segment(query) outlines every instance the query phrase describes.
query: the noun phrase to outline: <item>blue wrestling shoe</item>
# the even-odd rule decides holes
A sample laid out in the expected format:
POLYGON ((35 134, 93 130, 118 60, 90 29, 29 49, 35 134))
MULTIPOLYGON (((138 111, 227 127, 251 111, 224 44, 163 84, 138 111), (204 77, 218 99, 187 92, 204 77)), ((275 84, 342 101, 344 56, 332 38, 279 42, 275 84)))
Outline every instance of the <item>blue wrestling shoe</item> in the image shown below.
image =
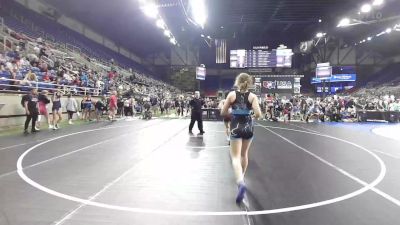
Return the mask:
POLYGON ((238 188, 238 193, 236 199, 236 203, 239 204, 243 201, 245 194, 247 190, 247 188, 244 182, 240 182, 242 183, 239 183, 238 188))

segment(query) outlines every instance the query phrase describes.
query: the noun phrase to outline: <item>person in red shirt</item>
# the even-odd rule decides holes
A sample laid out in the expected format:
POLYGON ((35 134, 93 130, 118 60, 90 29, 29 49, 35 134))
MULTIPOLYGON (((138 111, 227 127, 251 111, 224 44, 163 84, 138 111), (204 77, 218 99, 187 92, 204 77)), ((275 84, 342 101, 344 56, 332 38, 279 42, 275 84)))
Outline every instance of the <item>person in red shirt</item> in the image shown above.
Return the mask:
POLYGON ((110 110, 109 117, 110 120, 114 120, 115 118, 115 117, 117 110, 117 93, 116 91, 112 91, 110 98, 109 107, 110 110))
POLYGON ((108 76, 109 80, 112 80, 114 77, 114 73, 111 71, 109 71, 108 76))
POLYGON ((50 75, 48 71, 44 73, 43 80, 45 82, 50 82, 50 75))

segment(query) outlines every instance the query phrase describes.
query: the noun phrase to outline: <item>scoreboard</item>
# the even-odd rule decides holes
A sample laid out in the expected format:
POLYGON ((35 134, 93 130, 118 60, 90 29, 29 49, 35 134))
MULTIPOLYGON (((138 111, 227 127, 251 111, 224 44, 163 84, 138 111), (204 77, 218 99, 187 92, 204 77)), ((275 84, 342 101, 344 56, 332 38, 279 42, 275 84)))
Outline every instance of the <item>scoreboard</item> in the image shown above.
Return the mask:
POLYGON ((291 68, 292 64, 292 57, 293 53, 291 49, 275 49, 271 51, 261 50, 231 50, 230 58, 230 62, 231 68, 265 68, 286 67, 291 68))
POLYGON ((246 67, 250 68, 267 67, 276 67, 277 63, 277 59, 276 50, 271 51, 255 50, 249 50, 247 51, 246 60, 246 67))

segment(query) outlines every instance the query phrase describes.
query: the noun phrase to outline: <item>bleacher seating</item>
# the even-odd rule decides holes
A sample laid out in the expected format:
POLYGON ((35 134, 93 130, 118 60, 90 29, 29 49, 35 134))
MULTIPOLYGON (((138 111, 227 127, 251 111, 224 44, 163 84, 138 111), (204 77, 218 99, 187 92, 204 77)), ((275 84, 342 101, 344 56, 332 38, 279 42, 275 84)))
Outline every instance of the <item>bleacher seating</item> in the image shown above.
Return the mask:
POLYGON ((365 95, 369 93, 380 94, 396 94, 400 93, 400 63, 395 64, 391 64, 384 68, 380 71, 370 76, 371 78, 365 82, 361 84, 359 84, 357 88, 348 93, 353 93, 357 95, 365 95))
POLYGON ((69 44, 78 48, 86 55, 90 57, 99 59, 103 61, 109 61, 112 59, 125 68, 135 68, 136 71, 148 73, 149 72, 146 68, 132 60, 100 44, 99 44, 76 32, 59 24, 55 21, 28 9, 17 3, 13 3, 9 2, 12 11, 6 11, 3 9, 0 14, 4 19, 5 24, 15 31, 28 35, 29 37, 36 38, 40 37, 44 34, 49 34, 57 43, 69 44), (30 26, 21 22, 17 19, 10 15, 11 13, 18 16, 18 17, 29 18, 30 24, 34 24, 34 26, 37 30, 30 26))

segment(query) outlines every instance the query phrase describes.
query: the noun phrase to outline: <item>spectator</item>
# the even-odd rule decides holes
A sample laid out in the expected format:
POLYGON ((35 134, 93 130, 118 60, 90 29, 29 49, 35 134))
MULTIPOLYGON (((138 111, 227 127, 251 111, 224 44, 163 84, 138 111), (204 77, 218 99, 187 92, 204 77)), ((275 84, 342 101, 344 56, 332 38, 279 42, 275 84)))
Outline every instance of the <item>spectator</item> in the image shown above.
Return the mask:
POLYGON ((36 74, 31 71, 33 70, 29 70, 29 71, 26 75, 23 81, 22 82, 23 85, 27 85, 32 86, 32 82, 38 82, 38 80, 36 74))
POLYGON ((99 122, 100 121, 104 111, 106 110, 105 99, 103 96, 101 99, 96 102, 95 106, 96 110, 96 114, 97 122, 99 122))
POLYGON ((59 123, 61 122, 62 118, 62 112, 61 99, 62 95, 61 90, 57 90, 53 95, 52 100, 53 104, 52 108, 53 118, 53 130, 55 130, 59 129, 59 123))
POLYGON ((73 124, 72 120, 73 118, 73 114, 78 112, 78 104, 76 100, 72 95, 71 92, 69 95, 68 93, 68 98, 66 102, 66 107, 68 115, 68 123, 72 125, 73 124))
MULTIPOLYGON (((38 97, 39 114, 42 116, 44 116, 48 125, 49 129, 52 129, 53 127, 51 120, 49 116, 49 114, 47 110, 47 106, 50 102, 50 101, 47 96, 48 95, 48 91, 46 90, 42 90, 38 97)), ((40 126, 40 118, 38 121, 38 125, 40 126)))
POLYGON ((109 109, 110 109, 109 119, 112 120, 116 119, 115 118, 116 113, 118 108, 117 105, 117 93, 116 91, 112 91, 112 95, 110 97, 109 109))
POLYGON ((36 122, 38 118, 39 113, 38 106, 38 94, 37 89, 32 89, 31 92, 26 95, 23 96, 22 101, 22 105, 24 106, 26 114, 26 117, 24 129, 24 134, 29 134, 28 129, 30 121, 32 120, 31 132, 34 133, 38 131, 36 128, 36 122))

